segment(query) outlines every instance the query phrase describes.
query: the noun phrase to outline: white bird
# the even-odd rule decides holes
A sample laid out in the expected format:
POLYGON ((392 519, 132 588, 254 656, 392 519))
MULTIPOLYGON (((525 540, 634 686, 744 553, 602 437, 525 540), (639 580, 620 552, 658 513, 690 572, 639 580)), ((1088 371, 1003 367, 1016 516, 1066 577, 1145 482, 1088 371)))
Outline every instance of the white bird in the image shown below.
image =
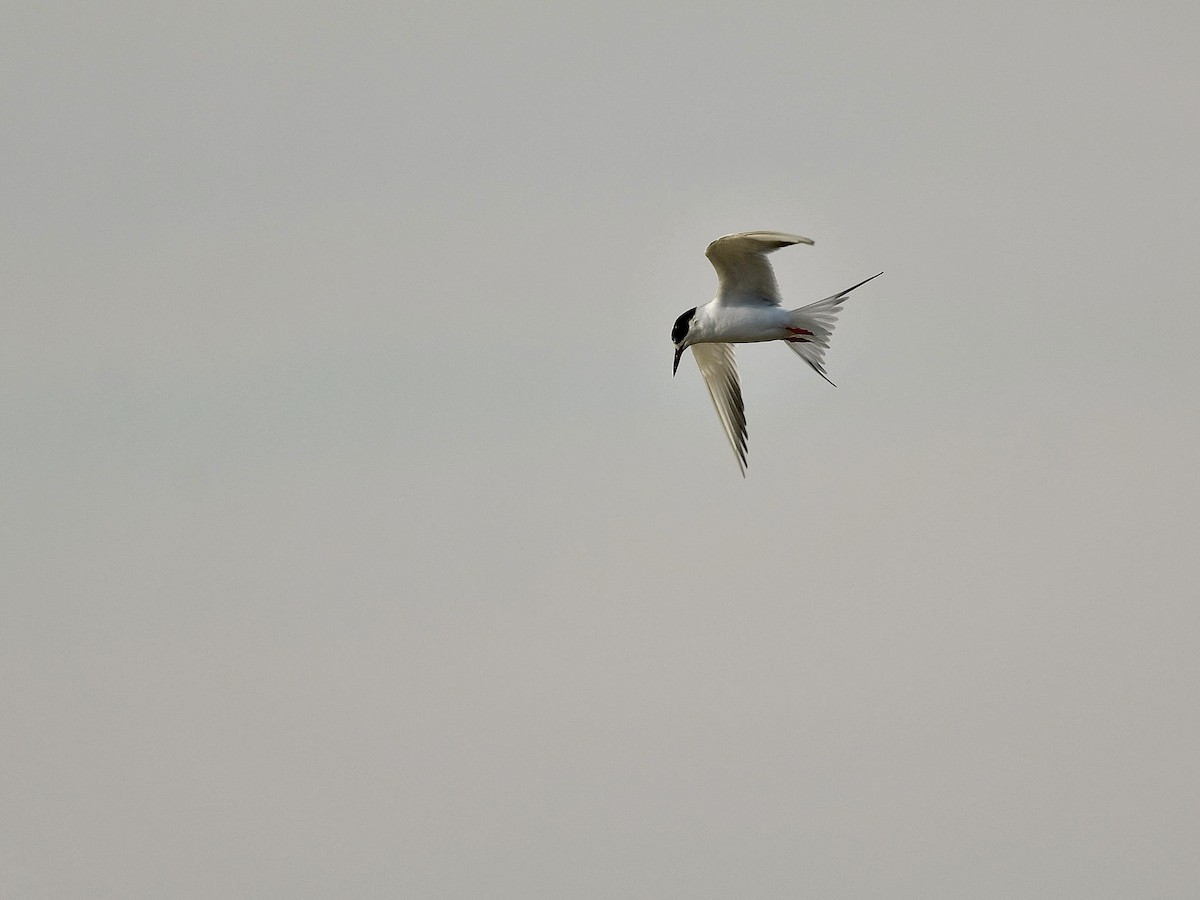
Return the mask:
POLYGON ((746 472, 747 434, 743 400, 736 367, 733 344, 782 340, 828 382, 823 362, 824 354, 846 296, 882 272, 836 294, 796 310, 783 309, 776 279, 767 255, 777 249, 801 243, 813 245, 812 239, 784 233, 761 231, 725 235, 711 242, 705 252, 720 278, 717 296, 705 305, 685 311, 674 323, 671 336, 675 347, 673 375, 684 351, 690 346, 744 477, 746 472))

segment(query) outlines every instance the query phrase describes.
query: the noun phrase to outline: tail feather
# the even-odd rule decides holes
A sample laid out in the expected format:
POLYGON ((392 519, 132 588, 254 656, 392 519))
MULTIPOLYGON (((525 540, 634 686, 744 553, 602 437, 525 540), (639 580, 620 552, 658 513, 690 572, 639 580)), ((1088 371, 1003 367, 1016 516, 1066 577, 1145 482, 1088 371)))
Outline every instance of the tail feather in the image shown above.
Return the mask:
POLYGON ((792 312, 792 326, 810 333, 795 342, 789 341, 787 345, 823 378, 831 384, 824 367, 824 355, 829 346, 829 341, 846 298, 851 292, 882 274, 882 272, 840 292, 792 312))

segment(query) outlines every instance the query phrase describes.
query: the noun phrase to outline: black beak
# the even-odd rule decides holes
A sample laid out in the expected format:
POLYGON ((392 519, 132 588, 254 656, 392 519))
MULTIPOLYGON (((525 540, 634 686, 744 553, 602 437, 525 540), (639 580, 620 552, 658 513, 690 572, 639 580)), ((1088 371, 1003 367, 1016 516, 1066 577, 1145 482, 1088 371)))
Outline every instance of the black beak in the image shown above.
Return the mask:
POLYGON ((685 348, 677 346, 675 350, 672 374, 676 375, 681 356, 685 348))

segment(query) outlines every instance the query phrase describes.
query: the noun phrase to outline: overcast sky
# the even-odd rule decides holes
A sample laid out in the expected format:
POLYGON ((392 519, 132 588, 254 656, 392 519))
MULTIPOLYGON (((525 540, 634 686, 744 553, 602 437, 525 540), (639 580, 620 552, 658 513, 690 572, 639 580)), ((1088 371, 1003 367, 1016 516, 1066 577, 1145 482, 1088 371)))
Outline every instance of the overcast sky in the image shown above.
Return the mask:
POLYGON ((0 34, 4 134, 0 180, 0 896, 28 898, 796 898, 1186 897, 1200 895, 1200 358, 1199 5, 1181 2, 610 3, 402 3, 6 4, 0 34), (827 359, 833 389, 781 346, 739 351, 750 429, 750 469, 743 481, 691 359, 671 378, 670 324, 716 289, 704 246, 720 233, 787 230, 816 240, 773 256, 786 303, 799 307, 883 270, 847 304, 827 359))

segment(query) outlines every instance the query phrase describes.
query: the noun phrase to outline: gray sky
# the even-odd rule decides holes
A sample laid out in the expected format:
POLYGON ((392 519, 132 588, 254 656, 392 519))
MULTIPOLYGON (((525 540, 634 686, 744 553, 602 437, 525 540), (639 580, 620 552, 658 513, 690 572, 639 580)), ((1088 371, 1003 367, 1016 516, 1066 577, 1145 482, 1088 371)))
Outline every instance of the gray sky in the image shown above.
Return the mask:
POLYGON ((1200 8, 1183 2, 1039 3, 952 3, 564 4, 8 4, 0 34, 5 132, 0 201, 4 312, 0 338, 0 895, 16 897, 649 897, 1183 897, 1200 893, 1200 553, 1197 90, 1200 8), (828 361, 835 391, 779 346, 740 352, 751 434, 749 478, 743 482, 692 362, 670 379, 670 324, 716 287, 702 249, 715 235, 749 228, 794 231, 817 241, 774 256, 785 299, 796 307, 884 270, 845 310, 828 361))

